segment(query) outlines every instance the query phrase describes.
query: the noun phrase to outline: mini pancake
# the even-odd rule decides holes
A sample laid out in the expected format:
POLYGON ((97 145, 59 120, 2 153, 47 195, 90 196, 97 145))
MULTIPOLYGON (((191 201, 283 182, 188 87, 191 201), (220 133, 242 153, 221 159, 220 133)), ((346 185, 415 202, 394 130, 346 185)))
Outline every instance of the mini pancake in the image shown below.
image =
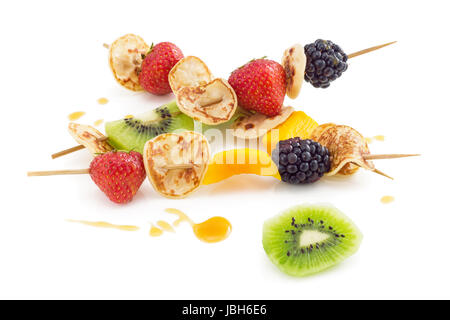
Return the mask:
POLYGON ((330 123, 329 123, 318 126, 311 135, 311 139, 316 141, 328 148, 330 153, 331 169, 326 175, 330 176, 338 174, 343 175, 350 175, 355 173, 360 167, 374 172, 375 168, 373 163, 364 159, 364 155, 370 154, 367 142, 361 134, 351 127, 343 125, 337 125, 330 123))
POLYGON ((171 70, 169 73, 169 83, 173 92, 175 93, 179 90, 184 87, 195 87, 205 85, 213 80, 214 78, 211 72, 207 66, 202 60, 197 57, 193 56, 187 56, 179 61, 171 70))
POLYGON ((199 133, 189 131, 179 133, 168 133, 160 135, 147 142, 144 148, 144 163, 148 178, 156 191, 165 197, 170 198, 184 198, 196 190, 201 184, 204 178, 210 159, 210 148, 207 139, 199 133))
POLYGON ((178 107, 182 112, 196 120, 208 125, 217 125, 229 121, 235 113, 237 106, 237 97, 233 89, 225 79, 215 79, 205 63, 199 58, 193 56, 189 56, 180 60, 172 69, 169 74, 169 82, 173 92, 176 97, 178 107))
POLYGON ((69 123, 68 130, 71 136, 80 144, 87 148, 91 153, 95 155, 101 153, 105 153, 114 150, 112 146, 108 144, 104 135, 92 126, 79 124, 75 123, 69 123))
POLYGON ((294 111, 293 107, 287 106, 289 107, 283 107, 278 115, 270 117, 260 113, 256 113, 251 115, 246 116, 242 116, 236 120, 232 127, 233 131, 232 132, 233 135, 239 138, 246 139, 255 139, 264 135, 269 131, 273 129, 287 120, 294 111))
POLYGON ((299 44, 295 44, 295 45, 285 50, 281 63, 285 70, 286 74, 286 92, 289 98, 294 99, 299 95, 304 78, 305 71, 307 59, 304 50, 303 46, 299 44))
POLYGON ((237 97, 233 89, 225 79, 216 79, 204 85, 202 85, 195 87, 184 87, 178 90, 176 94, 177 105, 182 112, 196 120, 208 125, 217 125, 226 122, 231 119, 237 108, 237 97))
POLYGON ((140 85, 138 75, 144 57, 148 52, 150 48, 141 37, 133 34, 127 34, 118 39, 111 44, 109 52, 109 63, 115 79, 124 87, 130 90, 137 91, 143 90, 140 85))

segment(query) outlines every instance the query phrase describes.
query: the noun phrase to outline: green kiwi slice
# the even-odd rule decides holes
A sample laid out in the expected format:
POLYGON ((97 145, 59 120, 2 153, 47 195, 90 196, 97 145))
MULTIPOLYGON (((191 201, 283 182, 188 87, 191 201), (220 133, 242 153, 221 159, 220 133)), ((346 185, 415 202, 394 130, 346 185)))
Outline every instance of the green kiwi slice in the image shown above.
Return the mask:
POLYGON ((353 222, 341 212, 332 206, 302 205, 289 209, 277 216, 266 221, 263 230, 263 247, 270 260, 282 271, 287 274, 300 277, 320 272, 341 262, 356 252, 361 244, 362 234, 353 222))
POLYGON ((179 109, 175 101, 165 104, 153 110, 137 116, 105 123, 105 130, 108 137, 108 141, 112 146, 118 150, 130 151, 133 150, 142 153, 145 143, 149 140, 161 134, 176 131, 192 131, 194 127, 194 123, 193 119, 182 113, 179 109))

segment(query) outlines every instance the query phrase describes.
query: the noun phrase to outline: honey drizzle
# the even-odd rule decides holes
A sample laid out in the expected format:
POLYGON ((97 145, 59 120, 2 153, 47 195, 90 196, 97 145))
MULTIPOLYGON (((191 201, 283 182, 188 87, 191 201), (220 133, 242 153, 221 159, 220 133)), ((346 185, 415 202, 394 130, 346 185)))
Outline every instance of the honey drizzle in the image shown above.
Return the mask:
POLYGON ((180 225, 180 223, 185 222, 187 222, 193 227, 195 224, 186 214, 181 211, 177 209, 171 208, 167 208, 169 209, 165 209, 166 212, 172 214, 174 214, 178 216, 178 219, 172 224, 176 227, 180 225))
POLYGON ((76 111, 78 112, 74 112, 68 115, 68 119, 71 121, 74 121, 79 119, 86 114, 84 113, 86 112, 80 111, 76 111))
MULTIPOLYGON (((157 226, 152 225, 148 234, 152 237, 157 237, 161 236, 166 232, 175 232, 174 226, 178 226, 183 222, 189 223, 196 237, 203 242, 212 243, 223 241, 228 237, 232 230, 231 223, 226 219, 222 217, 213 217, 201 223, 197 224, 184 213, 177 209, 170 208, 165 210, 168 213, 174 214, 178 216, 178 219, 171 226, 167 221, 160 220, 156 223, 157 226)), ((67 219, 68 222, 83 224, 88 226, 115 229, 125 231, 136 231, 140 229, 139 227, 130 225, 117 225, 102 221, 94 222, 96 221, 76 220, 67 219)))
POLYGON ((163 231, 170 232, 174 233, 175 231, 175 229, 168 223, 164 221, 161 220, 157 222, 158 227, 162 229, 163 231))
POLYGON ((73 220, 69 219, 65 221, 74 223, 78 223, 93 227, 106 228, 115 229, 125 231, 136 231, 140 229, 139 227, 130 225, 117 225, 106 222, 100 221, 96 222, 92 221, 78 220, 73 220))

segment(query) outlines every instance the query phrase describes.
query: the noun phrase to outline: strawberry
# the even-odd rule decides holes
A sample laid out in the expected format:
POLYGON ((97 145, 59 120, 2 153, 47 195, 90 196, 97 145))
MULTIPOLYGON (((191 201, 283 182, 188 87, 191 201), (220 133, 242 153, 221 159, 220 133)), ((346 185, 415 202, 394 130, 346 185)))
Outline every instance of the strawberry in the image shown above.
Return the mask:
POLYGON ((144 59, 142 63, 139 75, 139 82, 142 88, 153 94, 160 95, 171 93, 172 91, 169 84, 168 75, 170 71, 176 63, 184 57, 182 52, 175 44, 168 42, 163 42, 151 47, 149 52, 144 59))
POLYGON ((235 91, 238 98, 238 102, 241 107, 249 110, 253 110, 269 116, 276 116, 281 110, 286 92, 286 77, 284 69, 279 63, 264 58, 251 61, 240 68, 233 71, 228 80, 228 81, 235 91))
POLYGON ((143 162, 143 158, 141 154, 133 151, 129 152, 113 151, 96 156, 91 163, 89 172, 92 179, 96 184, 108 197, 112 201, 119 204, 123 204, 131 201, 146 177, 146 174, 143 162))

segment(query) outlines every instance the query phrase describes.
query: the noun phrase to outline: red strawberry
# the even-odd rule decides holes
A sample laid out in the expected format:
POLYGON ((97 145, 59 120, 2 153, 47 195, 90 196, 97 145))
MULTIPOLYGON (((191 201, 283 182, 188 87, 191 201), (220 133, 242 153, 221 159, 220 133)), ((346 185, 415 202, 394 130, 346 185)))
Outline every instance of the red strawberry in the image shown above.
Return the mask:
POLYGON ((114 151, 99 155, 90 163, 90 175, 92 179, 96 184, 109 198, 112 201, 119 204, 123 204, 131 201, 146 177, 146 174, 143 162, 143 158, 140 153, 132 151, 128 153, 120 151, 114 151))
POLYGON ((239 106, 249 110, 253 110, 269 116, 276 116, 281 110, 286 92, 286 78, 284 68, 278 63, 272 60, 260 59, 251 61, 242 67, 232 72, 228 81, 235 91, 238 98, 239 106))
POLYGON ((139 75, 139 82, 142 88, 153 94, 160 95, 171 93, 172 91, 169 84, 168 75, 170 71, 176 63, 184 57, 182 52, 175 44, 168 42, 163 42, 153 46, 153 45, 143 61, 139 75))

